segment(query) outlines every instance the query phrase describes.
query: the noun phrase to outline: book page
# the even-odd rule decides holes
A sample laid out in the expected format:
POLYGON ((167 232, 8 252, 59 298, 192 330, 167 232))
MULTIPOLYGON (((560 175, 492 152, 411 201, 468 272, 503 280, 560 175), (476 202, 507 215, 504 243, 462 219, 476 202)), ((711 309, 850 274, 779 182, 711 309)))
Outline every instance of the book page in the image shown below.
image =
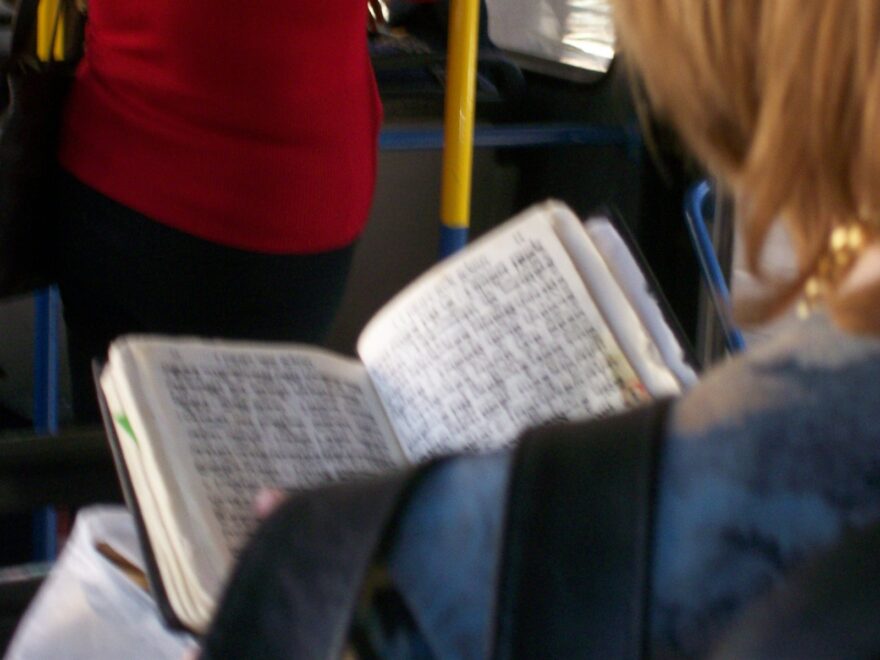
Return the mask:
POLYGON ((403 457, 362 365, 315 348, 195 340, 127 337, 114 343, 110 359, 121 364, 127 381, 136 381, 140 390, 126 405, 142 428, 141 435, 149 438, 145 453, 149 455, 151 478, 160 480, 177 527, 170 533, 183 539, 180 551, 195 570, 198 582, 217 595, 233 557, 248 538, 256 523, 252 510, 253 498, 259 488, 269 486, 296 490, 355 476, 385 471, 401 465, 403 457))
POLYGON ((628 246, 611 221, 603 216, 595 216, 587 220, 584 225, 587 232, 647 332, 653 341, 653 345, 648 349, 652 351, 656 348, 655 361, 662 363, 674 374, 683 390, 697 383, 698 377, 692 366, 688 363, 682 346, 666 320, 656 297, 652 291, 642 270, 628 246))
POLYGON ((605 321, 638 376, 649 393, 654 397, 671 396, 681 393, 681 388, 674 375, 663 361, 659 350, 652 337, 645 329, 639 317, 581 222, 569 209, 557 204, 553 209, 557 231, 605 321))
POLYGON ((189 591, 184 569, 180 563, 180 557, 174 552, 172 540, 166 521, 167 511, 162 510, 160 497, 154 492, 154 485, 148 477, 142 456, 141 443, 135 435, 121 404, 111 369, 105 367, 100 378, 101 389, 114 427, 119 449, 123 456, 131 487, 137 498, 137 505, 146 528, 151 551, 161 576, 162 584, 169 601, 180 620, 194 627, 205 617, 205 604, 198 602, 189 591))
POLYGON ((362 332, 357 349, 378 391, 407 456, 414 461, 452 451, 489 450, 508 444, 526 427, 551 420, 585 418, 613 412, 645 396, 645 392, 592 301, 583 282, 554 231, 553 215, 543 206, 525 212, 471 245, 468 249, 434 267, 379 312, 362 332))

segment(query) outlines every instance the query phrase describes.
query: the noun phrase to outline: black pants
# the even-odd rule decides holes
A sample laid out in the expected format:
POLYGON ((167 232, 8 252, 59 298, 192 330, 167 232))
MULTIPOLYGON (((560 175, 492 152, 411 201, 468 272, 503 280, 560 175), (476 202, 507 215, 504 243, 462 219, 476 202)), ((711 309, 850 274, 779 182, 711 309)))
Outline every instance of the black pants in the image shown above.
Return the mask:
POLYGON ((99 419, 90 367, 92 359, 104 359, 109 342, 120 334, 137 332, 319 343, 327 334, 342 296, 353 253, 353 246, 330 252, 306 255, 280 255, 249 252, 226 247, 168 228, 104 196, 65 173, 60 186, 58 239, 56 261, 67 332, 75 418, 84 423, 99 419))

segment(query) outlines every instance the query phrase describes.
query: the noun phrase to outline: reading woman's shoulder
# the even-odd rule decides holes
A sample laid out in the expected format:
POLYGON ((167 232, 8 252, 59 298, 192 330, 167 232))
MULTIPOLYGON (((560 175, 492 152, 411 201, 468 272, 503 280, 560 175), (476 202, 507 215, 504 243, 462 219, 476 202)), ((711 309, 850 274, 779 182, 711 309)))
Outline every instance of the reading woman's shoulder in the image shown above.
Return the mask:
POLYGON ((658 632, 680 650, 699 652, 712 630, 724 624, 744 605, 806 557, 834 543, 846 529, 880 519, 880 430, 872 426, 863 411, 880 403, 875 375, 880 371, 880 340, 847 336, 820 317, 784 327, 776 337, 713 370, 674 407, 661 463, 657 527, 656 599, 658 632))

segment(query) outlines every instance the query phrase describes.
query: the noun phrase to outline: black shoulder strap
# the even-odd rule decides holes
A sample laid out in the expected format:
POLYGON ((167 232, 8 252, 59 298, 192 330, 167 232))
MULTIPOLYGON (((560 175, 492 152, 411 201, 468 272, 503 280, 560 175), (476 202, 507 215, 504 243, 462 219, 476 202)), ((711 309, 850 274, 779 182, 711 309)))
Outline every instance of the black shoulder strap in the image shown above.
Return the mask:
POLYGON ((200 657, 206 660, 225 658, 258 658, 266 660, 342 657, 358 596, 368 568, 396 514, 404 504, 414 483, 425 472, 425 468, 389 475, 382 479, 336 485, 295 495, 265 523, 241 556, 203 646, 200 657))
POLYGON ((643 657, 647 616, 653 495, 657 454, 670 401, 663 400, 608 419, 540 428, 527 433, 518 448, 510 486, 508 516, 499 587, 495 657, 501 660, 517 658, 599 658, 603 660, 634 659, 643 657))

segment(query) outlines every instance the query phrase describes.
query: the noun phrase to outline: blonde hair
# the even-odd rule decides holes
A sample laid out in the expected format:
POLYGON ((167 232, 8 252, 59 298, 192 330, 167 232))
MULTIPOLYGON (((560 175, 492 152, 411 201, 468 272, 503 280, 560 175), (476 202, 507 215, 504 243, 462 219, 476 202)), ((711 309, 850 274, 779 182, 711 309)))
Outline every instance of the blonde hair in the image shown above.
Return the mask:
MULTIPOLYGON (((733 191, 749 268, 760 276, 759 259, 769 229, 780 218, 790 232, 798 259, 799 275, 790 282, 775 282, 774 296, 750 307, 749 320, 763 320, 789 304, 820 263, 834 227, 860 219, 880 230, 880 0, 613 0, 618 29, 625 56, 640 77, 651 106, 674 127, 694 154, 733 191)), ((851 330, 880 332, 880 283, 842 297, 833 286, 824 299, 838 323, 851 330)))

